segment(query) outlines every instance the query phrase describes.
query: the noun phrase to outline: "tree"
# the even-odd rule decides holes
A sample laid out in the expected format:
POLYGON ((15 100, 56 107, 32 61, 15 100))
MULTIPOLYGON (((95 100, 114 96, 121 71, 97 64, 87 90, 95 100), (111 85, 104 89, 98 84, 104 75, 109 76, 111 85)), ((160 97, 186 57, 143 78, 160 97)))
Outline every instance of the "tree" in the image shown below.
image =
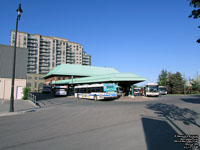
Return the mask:
POLYGON ((167 85, 167 90, 169 94, 172 94, 173 85, 172 82, 173 79, 172 78, 173 74, 169 72, 168 74, 167 85))
POLYGON ((172 77, 172 82, 173 86, 172 90, 172 94, 183 94, 184 92, 184 85, 185 83, 180 72, 176 72, 176 74, 173 74, 172 77))
POLYGON ((169 72, 168 74, 167 85, 168 93, 173 94, 183 94, 184 92, 184 87, 185 81, 184 81, 180 72, 178 72, 174 74, 173 74, 169 72))
MULTIPOLYGON (((193 6, 195 8, 189 16, 189 18, 197 19, 200 18, 200 0, 189 0, 190 2, 190 6, 193 6)), ((198 39, 197 42, 200 43, 200 39, 198 39)), ((200 26, 197 27, 200 28, 200 26)))
POLYGON ((192 90, 196 93, 199 93, 200 91, 200 76, 197 75, 197 77, 191 81, 192 86, 192 90))
POLYGON ((158 78, 158 81, 157 82, 159 86, 166 86, 167 84, 168 74, 167 70, 163 69, 160 74, 158 78))

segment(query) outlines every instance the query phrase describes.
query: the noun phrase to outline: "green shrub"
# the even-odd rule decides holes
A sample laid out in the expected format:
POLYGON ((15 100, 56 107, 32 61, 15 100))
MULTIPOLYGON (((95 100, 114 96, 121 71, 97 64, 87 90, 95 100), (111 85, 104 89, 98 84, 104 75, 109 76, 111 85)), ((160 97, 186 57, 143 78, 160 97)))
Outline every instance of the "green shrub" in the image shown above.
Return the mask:
POLYGON ((28 96, 28 94, 31 90, 30 87, 27 87, 23 88, 23 95, 22 99, 25 100, 27 100, 28 96))

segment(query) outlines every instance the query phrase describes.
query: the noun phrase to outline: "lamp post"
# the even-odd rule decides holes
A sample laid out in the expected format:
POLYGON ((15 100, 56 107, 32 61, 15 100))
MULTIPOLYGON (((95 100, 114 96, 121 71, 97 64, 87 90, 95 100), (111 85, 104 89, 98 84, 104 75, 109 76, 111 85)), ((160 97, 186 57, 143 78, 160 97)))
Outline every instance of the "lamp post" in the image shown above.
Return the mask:
POLYGON ((19 19, 20 21, 21 13, 23 12, 21 8, 21 4, 20 2, 18 9, 16 10, 17 12, 16 26, 15 37, 14 53, 13 58, 13 63, 12 78, 11 91, 10 104, 10 108, 9 112, 14 112, 14 86, 15 72, 15 67, 16 55, 16 51, 17 37, 18 22, 19 19))

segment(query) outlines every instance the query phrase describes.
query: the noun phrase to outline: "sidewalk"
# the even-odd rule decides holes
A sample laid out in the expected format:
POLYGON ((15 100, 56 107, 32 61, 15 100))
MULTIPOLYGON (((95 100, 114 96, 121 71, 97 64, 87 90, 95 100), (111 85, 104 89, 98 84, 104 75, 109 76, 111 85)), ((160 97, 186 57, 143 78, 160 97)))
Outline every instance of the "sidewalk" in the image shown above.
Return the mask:
POLYGON ((32 101, 28 100, 15 100, 14 103, 14 112, 9 112, 10 104, 10 100, 0 100, 0 117, 3 116, 15 115, 20 114, 24 114, 26 112, 34 111, 39 108, 37 107, 39 106, 35 106, 35 105, 32 101))

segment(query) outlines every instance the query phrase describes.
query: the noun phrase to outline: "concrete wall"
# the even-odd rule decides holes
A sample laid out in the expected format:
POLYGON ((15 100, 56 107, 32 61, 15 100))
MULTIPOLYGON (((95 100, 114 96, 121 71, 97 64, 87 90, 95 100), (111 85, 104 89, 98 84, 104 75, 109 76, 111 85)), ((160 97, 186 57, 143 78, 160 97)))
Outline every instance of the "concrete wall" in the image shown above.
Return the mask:
MULTIPOLYGON (((0 78, 0 99, 7 100, 11 99, 10 98, 11 92, 11 78, 0 78)), ((20 95, 18 92, 26 86, 26 79, 15 79, 14 94, 14 99, 18 99, 16 98, 21 96, 20 95)), ((22 98, 17 98, 20 99, 22 98)))

